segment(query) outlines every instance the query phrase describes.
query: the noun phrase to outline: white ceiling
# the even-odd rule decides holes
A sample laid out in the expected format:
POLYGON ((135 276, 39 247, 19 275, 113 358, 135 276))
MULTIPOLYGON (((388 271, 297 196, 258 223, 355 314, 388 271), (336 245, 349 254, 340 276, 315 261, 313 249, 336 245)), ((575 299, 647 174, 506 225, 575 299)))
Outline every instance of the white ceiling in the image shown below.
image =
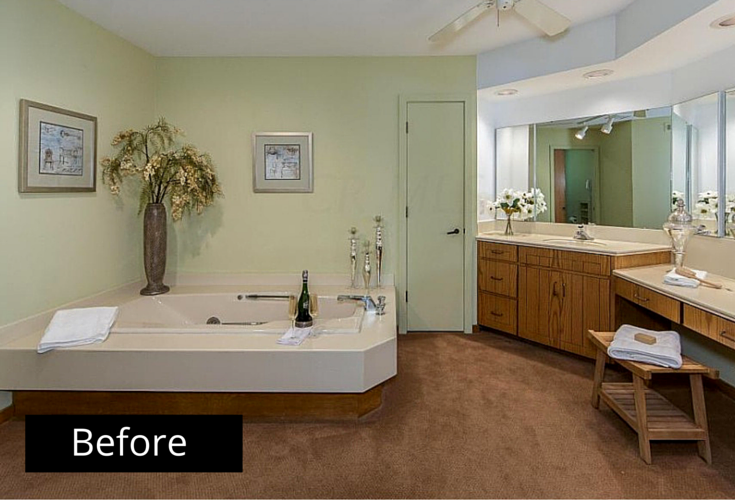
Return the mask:
MULTIPOLYGON (((472 55, 541 35, 538 30, 513 12, 500 14, 500 27, 496 26, 495 11, 488 12, 464 30, 451 42, 440 46, 429 44, 427 37, 479 2, 479 0, 59 0, 65 5, 112 32, 157 56, 385 56, 408 55, 472 55)), ((571 19, 574 25, 616 13, 634 0, 543 0, 546 4, 571 19)))

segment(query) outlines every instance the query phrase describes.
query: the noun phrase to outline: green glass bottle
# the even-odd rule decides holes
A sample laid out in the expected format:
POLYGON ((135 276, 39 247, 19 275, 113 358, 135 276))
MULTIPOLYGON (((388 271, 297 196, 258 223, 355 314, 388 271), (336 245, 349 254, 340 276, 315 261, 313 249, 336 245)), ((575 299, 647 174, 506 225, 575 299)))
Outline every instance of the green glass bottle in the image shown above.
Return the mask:
POLYGON ((310 297, 308 289, 308 271, 304 270, 302 273, 302 281, 303 281, 301 294, 298 301, 297 308, 297 316, 295 322, 295 326, 298 328, 305 328, 313 326, 313 319, 310 313, 310 297))

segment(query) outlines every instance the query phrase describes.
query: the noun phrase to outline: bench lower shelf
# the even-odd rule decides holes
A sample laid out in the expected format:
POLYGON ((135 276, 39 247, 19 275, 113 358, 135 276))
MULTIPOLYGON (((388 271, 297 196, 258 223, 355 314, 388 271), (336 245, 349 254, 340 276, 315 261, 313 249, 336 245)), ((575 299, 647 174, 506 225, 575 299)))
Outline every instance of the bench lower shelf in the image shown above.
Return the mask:
MULTIPOLYGON (((671 402, 654 390, 645 389, 647 417, 648 436, 649 440, 707 440, 707 431, 699 426, 685 413, 675 406, 671 402)), ((603 383, 601 388, 600 395, 604 402, 628 424, 637 432, 639 431, 636 411, 634 387, 632 383, 603 383)))

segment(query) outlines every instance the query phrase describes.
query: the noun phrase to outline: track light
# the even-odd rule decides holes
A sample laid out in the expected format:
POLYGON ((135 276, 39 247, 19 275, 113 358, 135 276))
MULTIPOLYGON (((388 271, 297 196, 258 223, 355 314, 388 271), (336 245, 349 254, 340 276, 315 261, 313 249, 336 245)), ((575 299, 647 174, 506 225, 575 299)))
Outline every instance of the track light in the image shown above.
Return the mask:
POLYGON ((610 134, 613 128, 614 116, 610 116, 607 121, 601 128, 601 132, 605 134, 610 134))
POLYGON ((580 140, 582 140, 584 139, 589 128, 588 126, 584 126, 583 128, 579 130, 575 133, 575 137, 580 140))

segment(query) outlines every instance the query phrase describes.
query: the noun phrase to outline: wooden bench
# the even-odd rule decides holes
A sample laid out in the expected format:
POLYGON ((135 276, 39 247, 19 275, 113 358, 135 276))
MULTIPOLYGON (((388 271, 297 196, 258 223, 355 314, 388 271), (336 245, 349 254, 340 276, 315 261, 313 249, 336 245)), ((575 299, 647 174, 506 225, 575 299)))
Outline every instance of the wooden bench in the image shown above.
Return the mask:
POLYGON ((599 409, 600 398, 630 426, 638 433, 640 456, 647 464, 651 464, 651 452, 650 441, 655 440, 692 440, 697 441, 699 455, 711 465, 711 453, 702 377, 717 378, 718 372, 683 355, 683 366, 678 369, 668 368, 631 361, 615 360, 618 364, 632 373, 633 383, 604 383, 605 368, 608 361, 607 350, 615 334, 589 331, 588 336, 597 349, 592 398, 592 407, 599 409), (654 374, 689 374, 694 420, 657 392, 647 387, 654 374))

